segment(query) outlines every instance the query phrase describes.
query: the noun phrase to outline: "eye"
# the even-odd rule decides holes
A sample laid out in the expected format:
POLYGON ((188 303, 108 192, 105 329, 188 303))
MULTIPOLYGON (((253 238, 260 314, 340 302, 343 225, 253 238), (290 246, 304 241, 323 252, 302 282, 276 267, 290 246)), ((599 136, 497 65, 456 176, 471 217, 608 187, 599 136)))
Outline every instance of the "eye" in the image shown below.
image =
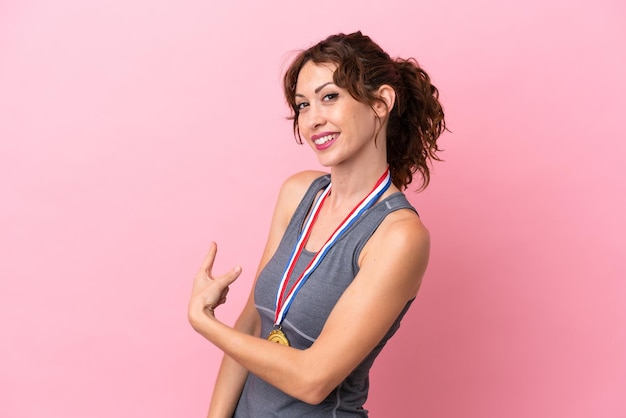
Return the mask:
POLYGON ((328 93, 323 96, 323 101, 332 101, 336 99, 339 95, 338 93, 328 93))
POLYGON ((309 106, 309 103, 307 102, 299 102, 301 103, 296 103, 295 106, 296 111, 300 111, 309 106))

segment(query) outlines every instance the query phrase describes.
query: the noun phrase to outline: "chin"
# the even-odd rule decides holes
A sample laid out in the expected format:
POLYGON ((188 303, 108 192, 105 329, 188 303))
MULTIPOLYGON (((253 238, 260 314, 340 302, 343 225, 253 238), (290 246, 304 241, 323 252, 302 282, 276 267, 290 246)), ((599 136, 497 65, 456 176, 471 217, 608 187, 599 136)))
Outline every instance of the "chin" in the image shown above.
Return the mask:
POLYGON ((319 164, 323 166, 328 168, 337 165, 339 161, 337 161, 337 159, 327 157, 319 156, 318 154, 318 160, 319 164))

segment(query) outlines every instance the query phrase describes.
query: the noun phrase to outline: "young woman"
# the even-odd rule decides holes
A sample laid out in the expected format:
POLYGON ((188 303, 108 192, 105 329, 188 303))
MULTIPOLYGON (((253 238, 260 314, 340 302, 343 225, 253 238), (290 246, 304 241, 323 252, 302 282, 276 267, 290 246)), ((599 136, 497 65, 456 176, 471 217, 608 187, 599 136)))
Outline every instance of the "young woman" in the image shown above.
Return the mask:
POLYGON ((417 172, 423 189, 429 182, 429 162, 437 159, 437 139, 446 126, 436 87, 414 60, 393 59, 368 37, 359 33, 334 35, 298 55, 284 76, 285 97, 293 111, 294 133, 299 140, 308 144, 331 174, 309 171, 298 173, 283 182, 253 292, 233 329, 215 318, 214 309, 225 301, 229 286, 241 272, 239 266, 221 276, 214 276, 211 271, 217 248, 213 243, 194 281, 188 315, 193 328, 225 353, 211 402, 209 417, 367 417, 363 406, 368 394, 368 372, 376 357, 397 328, 419 289, 429 258, 429 233, 403 193, 417 172))

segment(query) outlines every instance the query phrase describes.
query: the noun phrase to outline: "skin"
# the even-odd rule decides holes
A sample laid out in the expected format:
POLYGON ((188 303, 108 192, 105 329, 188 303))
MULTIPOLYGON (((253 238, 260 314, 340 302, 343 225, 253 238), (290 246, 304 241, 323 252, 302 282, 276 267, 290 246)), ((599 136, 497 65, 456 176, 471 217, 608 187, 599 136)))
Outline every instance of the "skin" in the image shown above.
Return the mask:
MULTIPOLYGON (((217 320, 214 314, 216 308, 225 301, 229 286, 241 273, 239 266, 218 277, 211 272, 218 247, 213 243, 194 280, 188 313, 189 321, 195 330, 226 353, 216 383, 208 417, 231 417, 249 371, 292 396, 310 404, 320 403, 369 353, 383 337, 409 300, 415 297, 427 266, 430 241, 428 231, 414 212, 403 208, 388 215, 367 243, 359 257, 360 271, 334 307, 320 335, 310 348, 301 350, 272 343, 260 336, 260 318, 256 311, 252 292, 237 323, 231 328, 217 320)), ((395 92, 388 86, 379 87, 378 94, 381 100, 372 106, 355 101, 346 91, 331 83, 335 65, 306 63, 300 72, 296 89, 296 99, 300 110, 298 118, 301 136, 311 147, 323 165, 330 168, 333 187, 306 244, 308 250, 317 251, 345 216, 368 192, 386 168, 386 119, 395 99, 395 92), (319 150, 310 138, 322 133, 340 134, 329 147, 319 150)), ((257 275, 275 252, 290 219, 311 182, 324 173, 309 171, 293 175, 283 184, 273 216, 268 239, 260 264, 257 275)), ((392 185, 382 198, 399 190, 392 185)))

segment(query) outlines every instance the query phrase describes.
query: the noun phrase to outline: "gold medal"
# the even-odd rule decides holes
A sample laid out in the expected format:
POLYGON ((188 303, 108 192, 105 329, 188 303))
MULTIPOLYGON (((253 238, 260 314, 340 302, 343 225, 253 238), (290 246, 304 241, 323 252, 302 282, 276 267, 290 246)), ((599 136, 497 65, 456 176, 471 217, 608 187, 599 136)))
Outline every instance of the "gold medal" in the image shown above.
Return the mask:
POLYGON ((283 345, 288 346, 290 345, 288 340, 285 334, 283 333, 281 329, 277 328, 274 328, 269 334, 267 338, 268 341, 279 344, 283 345))

